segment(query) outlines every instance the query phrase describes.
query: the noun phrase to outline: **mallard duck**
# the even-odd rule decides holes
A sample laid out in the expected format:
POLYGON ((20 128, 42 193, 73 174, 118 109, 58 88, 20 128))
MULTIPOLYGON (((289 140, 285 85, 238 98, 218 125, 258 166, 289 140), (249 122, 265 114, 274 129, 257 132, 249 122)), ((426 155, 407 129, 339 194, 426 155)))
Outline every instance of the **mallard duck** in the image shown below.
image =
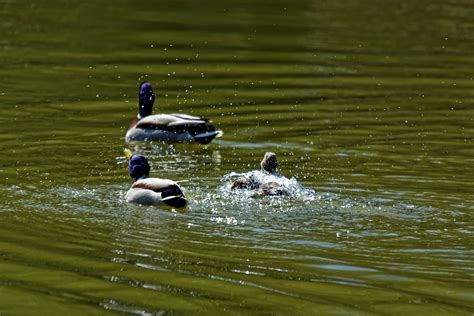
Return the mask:
POLYGON ((126 202, 144 205, 166 205, 178 208, 185 207, 187 203, 186 198, 178 183, 172 180, 156 178, 149 178, 150 166, 147 160, 143 155, 138 154, 134 154, 130 156, 129 165, 129 171, 130 175, 135 181, 126 194, 126 202))
POLYGON ((260 164, 261 170, 238 175, 237 177, 233 177, 231 181, 230 189, 243 189, 255 191, 256 195, 283 195, 288 194, 288 191, 280 184, 278 180, 280 176, 278 172, 277 173, 278 164, 275 153, 271 152, 266 152, 260 164))
POLYGON ((140 84, 139 93, 139 98, 138 115, 132 122, 126 134, 125 139, 127 142, 132 141, 155 140, 173 143, 178 142, 208 144, 216 137, 222 136, 223 132, 215 129, 213 125, 209 124, 209 119, 200 117, 183 114, 161 114, 151 115, 155 98, 154 90, 149 82, 144 82, 140 84))

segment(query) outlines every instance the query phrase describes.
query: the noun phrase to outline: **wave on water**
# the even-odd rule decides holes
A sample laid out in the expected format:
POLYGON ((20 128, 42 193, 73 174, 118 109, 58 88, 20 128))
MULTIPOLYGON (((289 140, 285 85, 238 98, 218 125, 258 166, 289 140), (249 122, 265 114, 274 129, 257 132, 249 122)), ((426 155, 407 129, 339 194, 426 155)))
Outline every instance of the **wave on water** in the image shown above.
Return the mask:
POLYGON ((295 150, 312 151, 314 149, 310 146, 303 146, 297 143, 283 142, 282 143, 278 142, 246 142, 232 141, 219 139, 215 142, 223 147, 238 148, 250 149, 271 148, 295 150))
POLYGON ((309 220, 316 218, 323 220, 333 221, 338 219, 344 221, 349 218, 352 220, 376 217, 395 218, 399 220, 419 220, 430 217, 435 214, 447 217, 454 215, 450 212, 443 211, 427 206, 415 205, 408 201, 382 200, 374 196, 358 197, 342 193, 324 192, 304 187, 295 177, 289 178, 267 174, 256 170, 245 173, 230 172, 221 179, 221 185, 214 189, 208 187, 204 190, 190 188, 187 192, 190 203, 189 210, 193 213, 207 210, 211 212, 211 221, 233 225, 239 225, 262 220, 268 220, 269 216, 286 220, 290 218, 297 218, 309 220), (285 194, 265 195, 255 189, 237 188, 232 188, 234 181, 241 177, 251 177, 260 183, 269 182, 274 182, 283 190, 285 194))
MULTIPOLYGON (((451 210, 445 210, 414 204, 409 201, 383 200, 373 196, 353 196, 348 194, 320 191, 305 187, 294 178, 264 174, 258 170, 245 173, 229 173, 222 178, 219 185, 205 185, 208 179, 202 179, 182 184, 190 205, 181 214, 193 222, 210 221, 235 225, 254 223, 258 225, 269 218, 284 220, 299 218, 309 220, 316 219, 332 222, 338 218, 343 219, 394 218, 402 221, 411 220, 449 220, 462 216, 451 210), (275 182, 287 193, 279 195, 261 195, 254 190, 240 189, 231 189, 233 179, 243 175, 255 177, 261 181, 275 182)), ((169 213, 169 209, 161 207, 143 207, 127 204, 124 198, 129 183, 115 183, 109 185, 83 186, 64 185, 47 189, 28 186, 12 186, 2 190, 5 194, 5 211, 16 206, 22 209, 40 212, 50 212, 64 214, 81 214, 93 221, 101 220, 105 218, 121 220, 133 216, 148 221, 153 220, 153 215, 169 213)))

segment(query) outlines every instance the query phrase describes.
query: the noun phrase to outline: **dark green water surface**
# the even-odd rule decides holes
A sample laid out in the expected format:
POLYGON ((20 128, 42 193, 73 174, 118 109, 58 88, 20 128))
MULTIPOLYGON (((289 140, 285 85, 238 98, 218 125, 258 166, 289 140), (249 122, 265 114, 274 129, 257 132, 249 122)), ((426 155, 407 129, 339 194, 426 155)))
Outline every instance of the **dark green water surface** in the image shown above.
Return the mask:
POLYGON ((336 1, 301 0, 297 1, 16 1, 0 0, 0 314, 78 315, 115 313, 146 314, 388 314, 449 314, 472 315, 474 311, 474 7, 472 0, 388 1, 360 0, 336 1), (141 80, 150 80, 158 94, 154 113, 184 113, 209 116, 225 135, 209 145, 124 144, 125 131, 136 112, 136 93, 141 80), (161 208, 132 206, 123 201, 130 184, 123 148, 144 152, 152 164, 152 176, 189 181, 182 184, 191 203, 183 213, 161 208), (278 154, 282 175, 293 177, 314 193, 287 198, 251 198, 225 192, 220 179, 227 173, 254 170, 266 150, 278 154))

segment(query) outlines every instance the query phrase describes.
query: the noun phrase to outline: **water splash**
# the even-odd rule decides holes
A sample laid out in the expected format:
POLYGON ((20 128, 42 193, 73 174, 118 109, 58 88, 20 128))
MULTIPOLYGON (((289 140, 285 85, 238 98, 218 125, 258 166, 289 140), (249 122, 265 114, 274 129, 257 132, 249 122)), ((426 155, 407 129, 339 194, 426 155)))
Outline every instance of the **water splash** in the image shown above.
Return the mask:
POLYGON ((233 197, 254 198, 262 197, 267 195, 276 196, 284 196, 289 199, 302 201, 313 200, 317 198, 314 191, 304 187, 293 177, 289 179, 283 176, 266 173, 256 170, 245 173, 238 173, 234 172, 224 175, 221 181, 222 185, 219 189, 223 195, 229 195, 233 197), (234 189, 234 184, 240 179, 248 180, 256 185, 255 189, 234 189), (261 188, 266 184, 270 184, 270 187, 267 191, 261 188))

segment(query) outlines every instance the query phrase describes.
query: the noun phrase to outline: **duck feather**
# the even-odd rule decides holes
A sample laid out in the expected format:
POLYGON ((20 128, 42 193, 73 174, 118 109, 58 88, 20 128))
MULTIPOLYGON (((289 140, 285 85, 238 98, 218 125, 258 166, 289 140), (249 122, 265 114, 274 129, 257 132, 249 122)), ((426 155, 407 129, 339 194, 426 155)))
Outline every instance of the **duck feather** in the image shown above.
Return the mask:
POLYGON ((132 184, 132 188, 138 188, 151 190, 155 192, 162 192, 163 190, 172 186, 176 186, 178 185, 175 181, 167 179, 153 178, 148 178, 144 179, 138 180, 132 184))
POLYGON ((187 114, 175 113, 174 113, 170 115, 172 115, 179 118, 187 120, 199 120, 207 122, 209 122, 211 121, 207 118, 203 117, 193 116, 187 114))

